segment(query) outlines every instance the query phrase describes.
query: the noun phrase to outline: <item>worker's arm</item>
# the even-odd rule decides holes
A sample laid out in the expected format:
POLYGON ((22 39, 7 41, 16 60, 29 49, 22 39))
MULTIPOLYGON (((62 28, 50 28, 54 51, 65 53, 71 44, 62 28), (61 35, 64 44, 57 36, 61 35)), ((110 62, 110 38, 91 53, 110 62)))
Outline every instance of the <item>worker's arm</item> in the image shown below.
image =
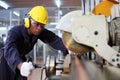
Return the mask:
POLYGON ((60 50, 64 53, 65 57, 68 53, 68 51, 63 43, 62 39, 54 33, 53 32, 46 29, 44 29, 41 33, 39 37, 41 40, 49 45, 53 48, 57 50, 60 50))
POLYGON ((8 33, 6 41, 4 47, 4 56, 10 68, 15 72, 15 70, 17 66, 21 61, 22 63, 22 59, 20 57, 19 53, 17 49, 17 46, 16 46, 18 39, 17 41, 17 36, 20 36, 16 34, 18 33, 13 32, 15 31, 10 30, 8 33))
POLYGON ((7 62, 10 68, 15 72, 16 69, 19 69, 22 76, 28 77, 29 76, 31 72, 34 68, 32 64, 32 62, 23 62, 21 58, 20 57, 19 50, 18 52, 17 44, 18 42, 16 41, 19 41, 17 37, 19 36, 16 32, 12 31, 10 31, 9 30, 8 35, 5 45, 4 50, 4 55, 7 62))

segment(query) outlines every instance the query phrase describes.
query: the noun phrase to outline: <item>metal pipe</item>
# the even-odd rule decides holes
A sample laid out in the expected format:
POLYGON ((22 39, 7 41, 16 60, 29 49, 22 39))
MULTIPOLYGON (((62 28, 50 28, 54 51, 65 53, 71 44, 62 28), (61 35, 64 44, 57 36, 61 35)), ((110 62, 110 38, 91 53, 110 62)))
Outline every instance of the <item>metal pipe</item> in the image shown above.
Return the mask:
POLYGON ((83 15, 87 14, 86 13, 85 10, 86 12, 85 6, 86 8, 85 4, 86 0, 82 0, 82 5, 83 15))
POLYGON ((35 43, 33 51, 34 63, 36 63, 36 58, 37 60, 36 55, 37 51, 36 50, 37 45, 35 43))

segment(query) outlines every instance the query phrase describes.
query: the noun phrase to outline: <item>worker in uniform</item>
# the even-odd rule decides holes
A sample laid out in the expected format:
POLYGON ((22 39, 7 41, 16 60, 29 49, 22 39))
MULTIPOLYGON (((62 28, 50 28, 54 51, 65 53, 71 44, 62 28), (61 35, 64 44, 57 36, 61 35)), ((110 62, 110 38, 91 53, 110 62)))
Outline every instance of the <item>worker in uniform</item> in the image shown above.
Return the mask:
POLYGON ((27 80, 27 78, 31 73, 31 72, 34 68, 32 62, 26 62, 26 58, 25 55, 27 54, 33 49, 34 45, 37 41, 39 39, 43 42, 49 45, 53 48, 57 50, 61 50, 65 57, 68 53, 68 52, 62 41, 63 40, 54 33, 46 29, 45 30, 45 25, 48 24, 48 17, 47 10, 42 6, 36 6, 32 8, 27 14, 28 17, 24 19, 24 24, 19 26, 16 26, 10 29, 8 32, 7 38, 3 48, 0 51, 0 80, 27 80))

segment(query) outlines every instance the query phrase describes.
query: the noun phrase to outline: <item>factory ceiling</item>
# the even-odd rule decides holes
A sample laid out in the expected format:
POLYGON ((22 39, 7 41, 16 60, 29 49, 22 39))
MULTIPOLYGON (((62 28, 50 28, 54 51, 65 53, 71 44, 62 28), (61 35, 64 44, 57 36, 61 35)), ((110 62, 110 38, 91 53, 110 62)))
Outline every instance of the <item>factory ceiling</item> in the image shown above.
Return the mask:
MULTIPOLYGON (((42 5, 48 7, 56 7, 55 2, 56 1, 58 0, 4 0, 11 5, 11 8, 21 8, 22 7, 23 8, 28 7, 32 7, 36 5, 42 5)), ((60 0, 61 2, 61 7, 77 7, 81 5, 81 0, 60 0)))
MULTIPOLYGON (((58 11, 59 13, 57 5, 56 6, 55 1, 58 1, 56 0, 1 0, 7 3, 8 5, 9 3, 9 8, 7 10, 2 7, 0 7, 0 12, 1 16, 0 17, 0 22, 1 20, 6 21, 6 20, 9 21, 10 19, 9 20, 10 16, 9 14, 11 14, 7 12, 10 12, 12 9, 12 11, 16 10, 16 11, 20 12, 20 17, 21 19, 25 17, 25 15, 30 9, 31 8, 34 6, 39 5, 45 6, 46 7, 48 11, 49 21, 51 22, 55 22, 58 17, 58 11)), ((71 11, 81 9, 81 0, 59 0, 61 1, 61 5, 59 9, 62 11, 61 17, 62 16, 71 11)), ((14 18, 14 15, 11 17, 14 18)))

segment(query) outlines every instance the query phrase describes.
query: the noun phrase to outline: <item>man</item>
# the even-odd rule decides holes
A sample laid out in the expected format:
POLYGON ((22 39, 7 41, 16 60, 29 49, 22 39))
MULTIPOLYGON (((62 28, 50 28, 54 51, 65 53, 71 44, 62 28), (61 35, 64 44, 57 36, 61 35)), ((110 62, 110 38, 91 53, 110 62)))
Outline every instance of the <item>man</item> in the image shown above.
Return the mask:
POLYGON ((64 54, 64 55, 68 54, 68 52, 63 43, 61 39, 62 38, 60 38, 52 32, 44 28, 45 26, 48 22, 48 17, 46 9, 42 6, 34 6, 28 13, 28 18, 25 18, 24 23, 24 25, 16 26, 9 30, 6 41, 4 46, 0 51, 0 59, 1 57, 0 66, 0 80, 27 80, 27 78, 30 74, 31 72, 34 68, 31 62, 25 62, 26 60, 25 55, 30 52, 33 48, 34 44, 38 41, 36 40, 39 39, 45 43, 49 45, 53 48, 57 50, 61 50, 64 54))

